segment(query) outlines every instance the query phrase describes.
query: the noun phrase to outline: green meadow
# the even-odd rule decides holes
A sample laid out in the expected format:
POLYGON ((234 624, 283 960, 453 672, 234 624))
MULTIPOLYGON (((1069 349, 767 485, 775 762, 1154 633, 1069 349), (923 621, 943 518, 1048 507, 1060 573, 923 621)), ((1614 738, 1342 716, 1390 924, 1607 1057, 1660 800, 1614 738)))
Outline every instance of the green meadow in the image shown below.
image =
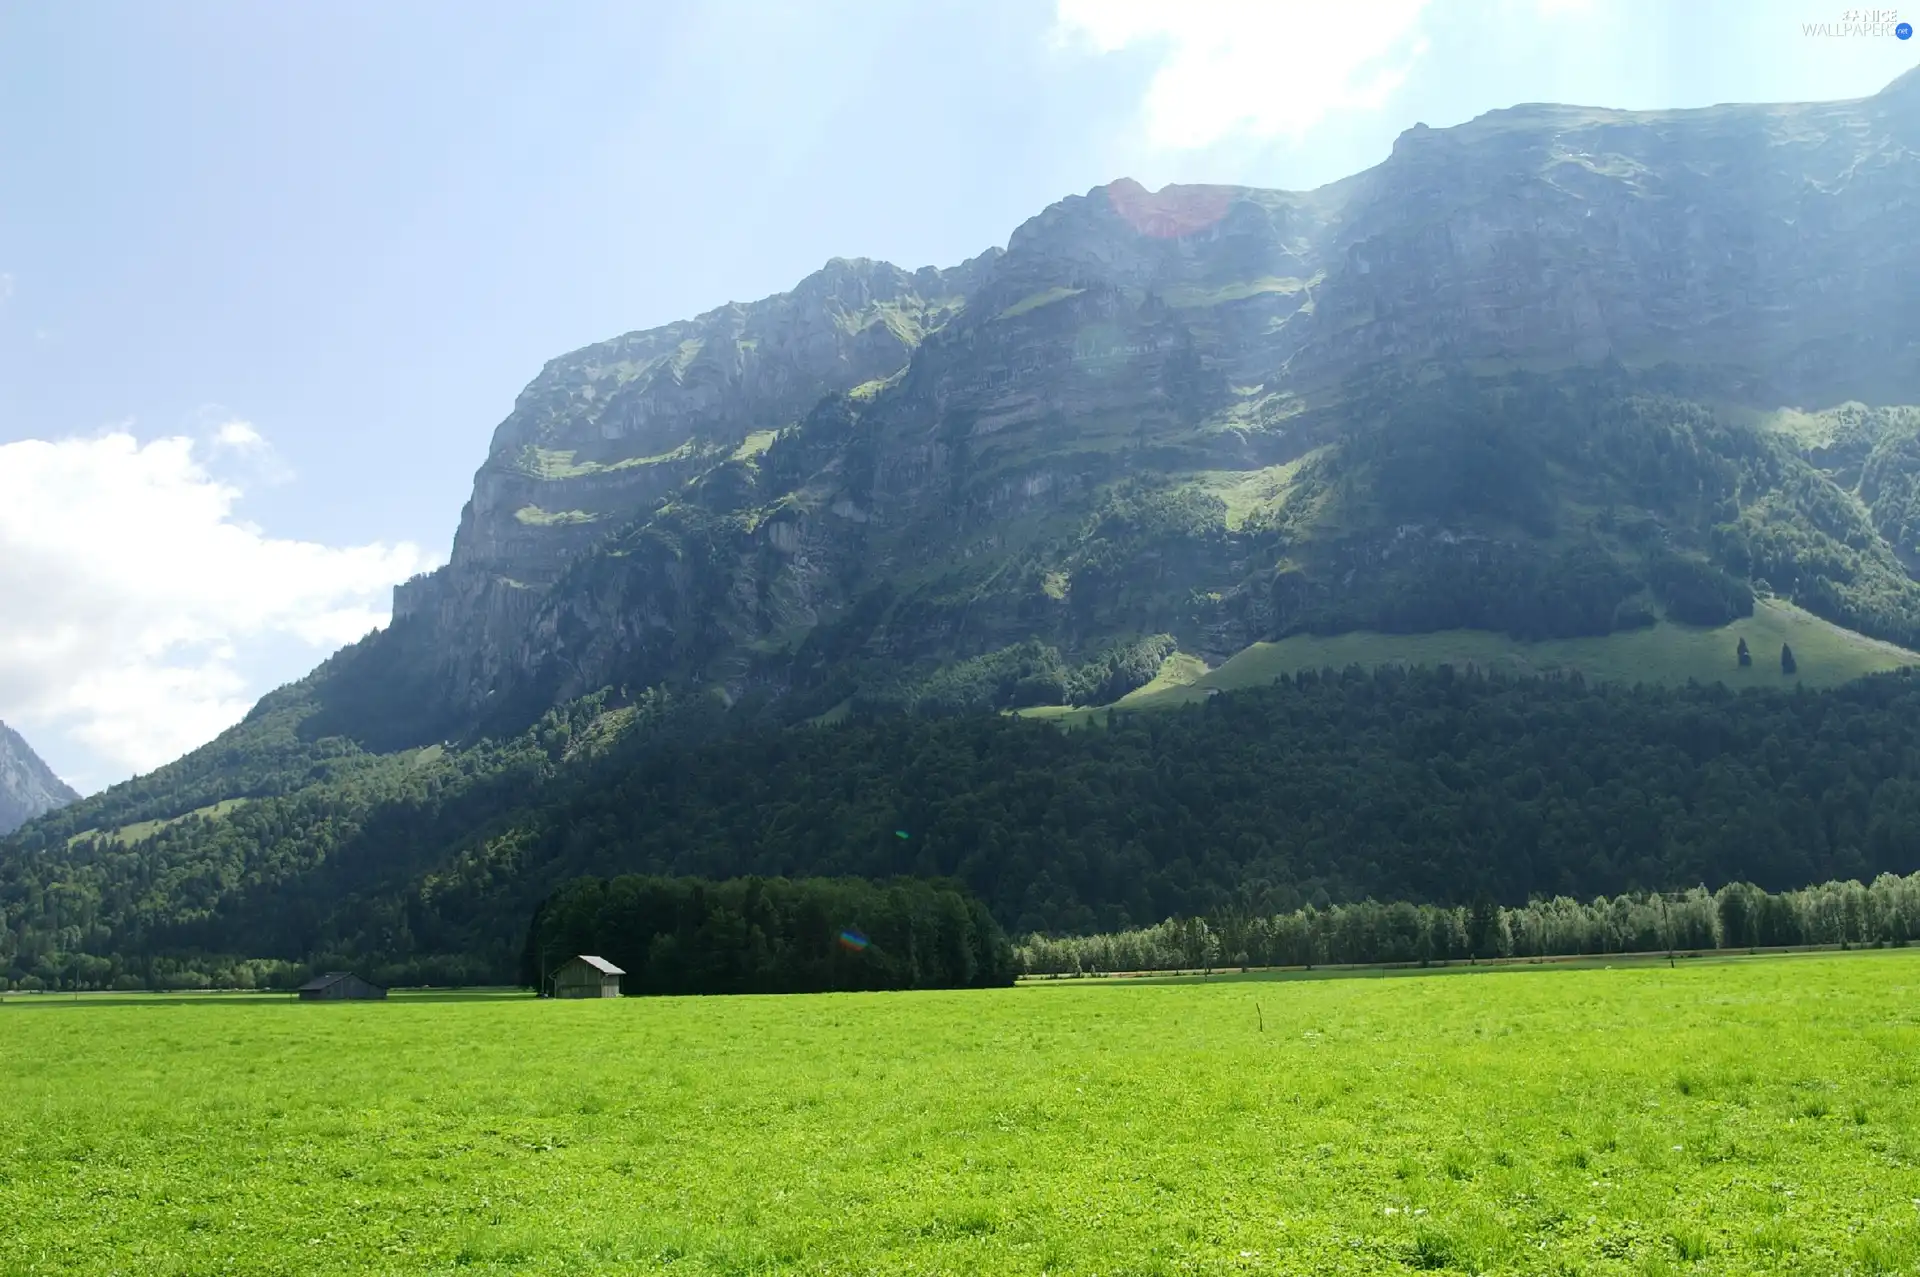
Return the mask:
POLYGON ((386 1003, 304 1004, 267 996, 12 998, 0 1013, 0 1273, 1073 1273, 1897 1273, 1920 1266, 1920 951, 1890 951, 1563 970, 1444 971, 1383 978, 1193 982, 1058 981, 984 992, 539 1002, 523 997, 397 995, 386 1003))
MULTIPOLYGON (((1826 688, 1914 664, 1920 657, 1905 649, 1840 628, 1789 603, 1762 598, 1751 616, 1720 627, 1697 627, 1664 620, 1649 628, 1591 637, 1526 642, 1486 631, 1456 630, 1410 635, 1357 632, 1330 636, 1296 635, 1274 642, 1255 643, 1211 670, 1184 652, 1170 657, 1156 679, 1115 702, 1124 709, 1161 709, 1194 702, 1214 692, 1266 685, 1282 676, 1349 666, 1470 666, 1520 677, 1575 673, 1606 682, 1674 685, 1721 682, 1734 689, 1826 688), (1796 654, 1796 673, 1783 675, 1779 653, 1784 643, 1796 654), (1745 669, 1737 665, 1736 650, 1741 639, 1747 640, 1754 663, 1745 669)), ((1104 709, 1043 706, 1018 712, 1075 724, 1104 713, 1104 709)))
POLYGON ((1198 684, 1224 690, 1267 683, 1280 674, 1357 664, 1474 665, 1522 676, 1577 671, 1588 677, 1622 683, 1722 682, 1733 688, 1829 687, 1914 663, 1915 654, 1891 644, 1847 631, 1790 604, 1762 598, 1751 616, 1720 627, 1696 627, 1664 620, 1649 628, 1596 637, 1525 642, 1480 631, 1448 631, 1419 635, 1352 634, 1333 636, 1296 635, 1273 643, 1259 643, 1235 655, 1198 684), (1792 646, 1798 667, 1792 676, 1782 674, 1779 656, 1782 643, 1792 646), (1743 637, 1749 644, 1754 664, 1744 669, 1737 665, 1736 648, 1743 637))

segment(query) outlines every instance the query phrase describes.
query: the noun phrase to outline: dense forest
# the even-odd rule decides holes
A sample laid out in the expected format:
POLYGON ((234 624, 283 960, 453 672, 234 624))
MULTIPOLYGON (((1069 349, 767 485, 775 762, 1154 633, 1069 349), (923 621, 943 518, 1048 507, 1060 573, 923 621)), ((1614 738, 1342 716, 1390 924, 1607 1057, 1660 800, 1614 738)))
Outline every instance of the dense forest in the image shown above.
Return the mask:
POLYGON ((965 884, 1010 934, 1118 932, 1178 917, 1285 912, 1369 899, 1455 905, 1751 883, 1770 891, 1920 869, 1920 680, 1898 673, 1819 693, 1617 686, 1443 669, 1311 673, 1170 712, 1102 714, 1078 731, 1006 716, 860 718, 832 727, 743 726, 720 736, 709 705, 659 696, 616 708, 594 697, 551 714, 523 736, 478 748, 338 759, 338 781, 167 824, 130 845, 100 831, 63 837, 57 820, 36 825, 39 851, 0 860, 0 975, 52 985, 261 981, 274 963, 359 965, 392 982, 510 980, 518 975, 527 920, 543 898, 578 876, 947 878, 965 884))
POLYGON ((1871 883, 1833 882, 1795 891, 1768 893, 1748 883, 1730 883, 1713 893, 1699 887, 1680 893, 1634 893, 1584 902, 1560 896, 1508 908, 1483 896, 1468 905, 1363 902, 1271 915, 1226 913, 1210 918, 1184 918, 1112 934, 1071 937, 1030 936, 1015 949, 1021 974, 1073 975, 1108 972, 1199 970, 1227 967, 1392 963, 1806 946, 1903 946, 1920 940, 1920 873, 1904 877, 1884 874, 1871 883))
POLYGON ((588 878, 566 884, 534 911, 520 969, 521 984, 542 989, 553 963, 578 952, 603 956, 625 971, 621 989, 628 994, 722 994, 986 987, 1011 983, 1015 974, 1012 949, 981 903, 959 885, 906 878, 878 884, 857 879, 741 879, 722 881, 630 875, 607 880, 588 878))
POLYGON ((1015 933, 1108 931, 1242 903, 1271 910, 1373 898, 1457 903, 1483 894, 1504 902, 1751 880, 1771 890, 1920 867, 1920 685, 1899 675, 1823 694, 1734 694, 1722 688, 1634 689, 1563 680, 1513 680, 1445 669, 1312 674, 1169 713, 1107 716, 1102 726, 1074 733, 1012 719, 891 720, 660 751, 468 852, 441 880, 442 898, 483 916, 490 882, 610 864, 653 872, 953 876, 967 883, 1015 933))

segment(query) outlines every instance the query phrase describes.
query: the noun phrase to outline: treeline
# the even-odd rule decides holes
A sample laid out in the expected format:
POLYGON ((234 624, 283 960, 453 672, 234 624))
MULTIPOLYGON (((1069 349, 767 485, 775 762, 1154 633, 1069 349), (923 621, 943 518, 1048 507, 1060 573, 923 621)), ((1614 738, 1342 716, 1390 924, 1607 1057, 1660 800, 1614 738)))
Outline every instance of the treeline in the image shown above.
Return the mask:
POLYGON ((1660 548, 1647 555, 1649 582, 1671 618, 1699 626, 1718 626, 1753 614, 1755 599, 1750 586, 1709 563, 1660 548))
POLYGON ((1854 880, 1771 894, 1745 882, 1675 894, 1632 893, 1583 903, 1563 896, 1506 908, 1484 898, 1468 906, 1360 903, 1261 916, 1226 913, 1210 919, 1184 918, 1115 933, 1075 937, 1030 936, 1015 947, 1018 969, 1027 976, 1268 966, 1395 963, 1824 945, 1905 945, 1920 939, 1920 872, 1907 877, 1883 875, 1866 885, 1854 880))
POLYGON ((95 990, 101 991, 292 990, 312 976, 317 968, 306 963, 260 959, 181 959, 75 953, 66 956, 58 966, 40 965, 34 970, 0 974, 0 992, 95 990))
POLYGON ((630 994, 725 994, 989 987, 1011 984, 1015 973, 1012 947, 980 902, 956 883, 905 879, 880 883, 851 879, 738 879, 723 881, 631 875, 605 880, 591 877, 568 883, 539 905, 528 931, 520 969, 521 984, 545 991, 550 971, 573 954, 601 955, 624 970, 623 991, 630 994))
POLYGON ((1644 583, 1608 552, 1589 544, 1558 551, 1535 546, 1449 536, 1410 537, 1388 546, 1370 534, 1329 548, 1329 566, 1312 573, 1297 568, 1276 574, 1271 587, 1277 633, 1341 634, 1359 629, 1408 634, 1448 629, 1479 629, 1505 633, 1526 641, 1597 635, 1652 622, 1652 616, 1634 617, 1630 605, 1644 583), (1391 562, 1379 563, 1391 551, 1391 562))

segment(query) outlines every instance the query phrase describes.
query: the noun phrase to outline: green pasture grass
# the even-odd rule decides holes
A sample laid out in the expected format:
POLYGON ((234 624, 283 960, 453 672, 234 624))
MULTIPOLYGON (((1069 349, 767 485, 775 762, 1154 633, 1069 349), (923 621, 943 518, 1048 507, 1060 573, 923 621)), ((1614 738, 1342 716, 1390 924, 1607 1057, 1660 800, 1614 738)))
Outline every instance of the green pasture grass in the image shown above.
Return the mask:
MULTIPOLYGON (((1920 664, 1920 654, 1840 628, 1789 603, 1762 598, 1752 616, 1721 627, 1691 626, 1662 620, 1652 627, 1595 637, 1527 642, 1489 631, 1459 630, 1407 635, 1361 632, 1329 636, 1295 635, 1279 641, 1255 643, 1211 670, 1196 673, 1192 662, 1164 669, 1156 680, 1115 703, 1123 709, 1169 708, 1201 699, 1215 691, 1267 685, 1280 676, 1325 668, 1453 665, 1523 675, 1575 672, 1602 681, 1674 685, 1719 682, 1733 688, 1791 689, 1832 687, 1863 676, 1920 664), (1782 643, 1792 646, 1798 671, 1790 676, 1780 673, 1779 653, 1782 643), (1745 670, 1736 665, 1736 647, 1744 636, 1754 660, 1745 670)), ((1075 725, 1106 709, 1045 707, 1020 712, 1075 725)))
POLYGON ((733 460, 751 461, 767 451, 778 436, 778 430, 762 429, 750 432, 729 458, 733 460))
MULTIPOLYGON (((1173 693, 1195 683, 1209 673, 1208 668, 1202 659, 1187 653, 1176 651, 1166 657, 1152 680, 1115 704, 1130 707, 1139 703, 1160 704, 1162 693, 1173 693)), ((1106 707, 1080 707, 1056 705, 1027 707, 1013 712, 1020 716, 1079 724, 1106 707)), ((1174 704, 1182 703, 1177 697, 1165 703, 1174 704)))
MULTIPOLYGON (((174 817, 136 822, 106 831, 105 838, 124 847, 129 847, 169 826, 191 817, 221 818, 252 800, 244 797, 220 800, 174 817)), ((70 847, 79 840, 102 835, 99 829, 89 829, 69 837, 66 844, 70 847)))
POLYGON ((546 511, 535 505, 529 505, 515 509, 514 516, 519 523, 532 526, 552 526, 596 522, 602 515, 584 510, 546 511))
POLYGON ((668 452, 644 456, 619 458, 610 461, 578 460, 578 450, 564 449, 548 449, 529 445, 519 454, 518 465, 520 472, 535 478, 558 481, 687 459, 695 455, 699 448, 690 438, 668 452))
POLYGON ((1291 485, 1301 469, 1328 450, 1321 446, 1285 463, 1254 470, 1198 472, 1193 476, 1196 486, 1221 498, 1227 507, 1226 526, 1235 531, 1242 529, 1251 515, 1275 511, 1284 505, 1291 485))
POLYGON ((1026 1274, 1319 1273, 1707 1274, 1912 1272, 1920 1261, 1920 953, 1902 950, 1734 963, 1308 981, 1183 984, 1071 981, 985 992, 540 1002, 524 997, 396 997, 384 1003, 305 1004, 260 996, 11 1002, 0 1009, 0 1273, 1022 1273, 1026 1274))
POLYGON ((1702 682, 1721 681, 1733 687, 1831 686, 1920 661, 1913 652, 1838 627, 1790 604, 1765 599, 1757 601, 1753 615, 1722 627, 1700 627, 1662 621, 1652 627, 1598 637, 1525 642, 1482 631, 1451 631, 1428 635, 1353 634, 1324 637, 1304 635, 1254 647, 1231 658, 1200 684, 1226 687, 1268 682, 1279 673, 1353 663, 1475 664, 1521 672, 1577 671, 1607 681, 1681 684, 1690 679, 1702 682), (1779 668, 1780 644, 1793 646, 1798 673, 1784 677, 1779 668), (1734 649, 1744 636, 1754 657, 1752 667, 1738 668, 1734 649))

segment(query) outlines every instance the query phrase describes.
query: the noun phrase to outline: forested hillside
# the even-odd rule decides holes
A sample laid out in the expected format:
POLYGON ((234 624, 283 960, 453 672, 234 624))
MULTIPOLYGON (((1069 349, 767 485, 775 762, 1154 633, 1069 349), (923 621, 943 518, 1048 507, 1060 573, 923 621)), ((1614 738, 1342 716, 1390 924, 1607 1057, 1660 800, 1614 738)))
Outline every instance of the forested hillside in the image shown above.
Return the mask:
POLYGON ((364 762, 344 781, 177 822, 128 847, 98 834, 9 859, 0 875, 0 953, 8 978, 91 982, 263 978, 245 959, 366 964, 390 979, 508 979, 518 972, 527 919, 550 890, 579 875, 949 877, 967 885, 1008 931, 1111 931, 1229 907, 1270 911, 1368 898, 1457 904, 1750 882, 1772 890, 1920 866, 1920 684, 1906 674, 1875 677, 1829 692, 1733 693, 1720 686, 1664 688, 1486 677, 1471 671, 1354 671, 1303 676, 1164 713, 1114 714, 1078 731, 1002 716, 864 718, 833 727, 733 726, 701 704, 653 700, 640 712, 583 702, 506 745, 364 762))

